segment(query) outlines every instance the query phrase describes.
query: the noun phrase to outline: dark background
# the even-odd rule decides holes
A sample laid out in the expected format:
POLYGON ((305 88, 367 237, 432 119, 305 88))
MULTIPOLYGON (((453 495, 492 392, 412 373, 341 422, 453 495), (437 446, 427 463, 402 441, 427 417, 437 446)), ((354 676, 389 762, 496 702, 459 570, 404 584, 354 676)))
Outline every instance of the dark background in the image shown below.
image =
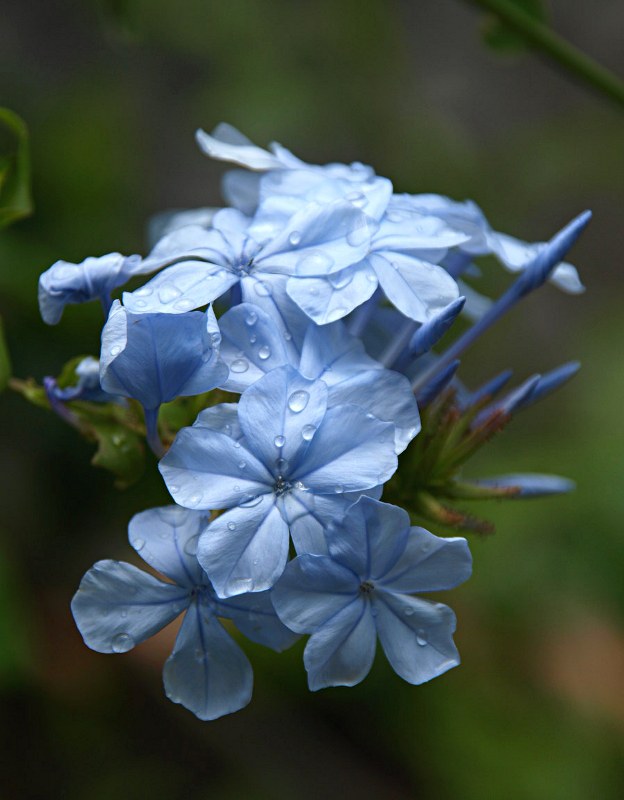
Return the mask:
MULTIPOLYGON (((593 208, 595 218, 572 254, 589 291, 582 297, 568 297, 547 286, 474 348, 461 370, 470 385, 509 365, 519 379, 577 357, 584 367, 573 383, 513 424, 467 471, 471 475, 530 470, 567 474, 579 483, 571 497, 478 508, 498 524, 495 537, 473 540, 474 578, 443 598, 457 611, 462 666, 420 688, 403 683, 379 656, 368 680, 357 688, 308 693, 299 645, 283 656, 249 645, 256 676, 254 699, 247 710, 207 724, 164 699, 160 671, 174 638, 170 629, 124 657, 96 655, 83 646, 69 613, 69 602, 83 572, 98 558, 132 559, 124 533, 131 514, 169 499, 152 462, 143 481, 123 493, 113 489, 111 476, 88 466, 93 448, 57 419, 7 392, 0 400, 2 502, 0 520, 0 797, 5 798, 197 798, 283 800, 324 797, 543 800, 615 799, 624 796, 624 556, 622 470, 621 259, 624 171, 622 114, 533 54, 499 55, 480 42, 481 13, 459 0, 308 0, 227 0, 110 0, 0 0, 0 104, 20 113, 31 129, 35 215, 0 234, 0 306, 17 376, 43 378, 77 353, 98 353, 101 322, 98 306, 70 307, 59 327, 47 328, 37 315, 37 275, 58 258, 74 260, 111 251, 145 252, 144 225, 151 214, 169 208, 219 204, 220 165, 203 158, 193 141, 193 130, 228 120, 261 145, 275 138, 309 162, 362 160, 392 179, 398 191, 442 193, 478 201, 495 227, 530 240, 545 239, 583 208, 593 208)), ((618 0, 550 2, 553 27, 602 63, 623 75, 624 12, 618 0)), ((509 279, 494 268, 483 280, 484 289, 499 291, 509 279)))

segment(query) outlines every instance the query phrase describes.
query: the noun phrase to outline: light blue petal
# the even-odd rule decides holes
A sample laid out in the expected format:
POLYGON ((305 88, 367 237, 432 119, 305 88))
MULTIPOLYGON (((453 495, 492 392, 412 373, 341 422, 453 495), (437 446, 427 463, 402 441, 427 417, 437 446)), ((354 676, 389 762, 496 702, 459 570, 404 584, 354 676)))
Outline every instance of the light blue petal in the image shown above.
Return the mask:
POLYGON ((457 284, 451 276, 442 268, 428 262, 403 254, 382 251, 373 253, 369 257, 370 263, 374 268, 384 293, 400 312, 417 321, 424 322, 441 311, 459 295, 457 284))
POLYGON ((251 698, 253 683, 252 668, 246 656, 215 618, 196 602, 189 609, 178 633, 173 652, 165 664, 163 672, 165 691, 171 701, 182 705, 203 720, 211 720, 236 711, 247 705, 251 698))
POLYGON ((404 252, 434 250, 445 250, 468 241, 469 236, 446 225, 442 219, 405 209, 390 209, 381 221, 378 230, 373 236, 372 249, 404 252))
POLYGON ((321 276, 338 271, 360 261, 368 252, 370 241, 370 230, 366 215, 349 203, 341 201, 327 205, 310 204, 304 207, 290 219, 283 232, 266 244, 255 260, 259 271, 305 276, 321 276))
POLYGON ((239 423, 238 414, 238 403, 225 403, 206 408, 200 412, 196 420, 193 424, 192 428, 202 428, 224 434, 235 442, 240 441, 244 435, 239 423))
POLYGON ((297 640, 298 635, 285 626, 278 617, 271 601, 272 591, 266 591, 240 595, 224 600, 216 601, 215 614, 220 617, 231 619, 241 633, 253 641, 281 652, 291 646, 297 640))
POLYGON ((133 313, 156 313, 177 314, 201 307, 211 302, 219 297, 238 281, 238 276, 221 265, 207 262, 190 259, 168 267, 142 287, 131 293, 123 293, 123 305, 133 313))
MULTIPOLYGON (((242 277, 241 284, 242 301, 253 304, 265 312, 277 326, 284 339, 294 347, 300 348, 307 329, 310 323, 309 319, 287 294, 286 289, 287 277, 260 272, 242 277)), ((270 352, 265 360, 270 362, 270 352)))
POLYGON ((395 672, 410 684, 420 684, 430 680, 459 664, 460 659, 452 638, 456 624, 455 615, 449 607, 402 595, 380 592, 374 594, 373 603, 377 632, 385 654, 395 672))
POLYGON ((327 386, 321 381, 308 381, 289 365, 272 370, 244 392, 239 402, 239 420, 249 448, 274 476, 290 474, 299 464, 310 444, 310 437, 307 432, 318 428, 324 417, 327 404, 327 386))
POLYGON ((131 520, 129 526, 129 540, 131 545, 149 565, 181 586, 192 588, 205 582, 205 577, 196 557, 199 536, 209 522, 209 517, 205 513, 194 511, 171 505, 166 507, 154 508, 136 514, 131 520))
POLYGON ((395 449, 398 455, 404 451, 408 444, 420 432, 421 424, 417 404, 409 381, 404 375, 388 370, 375 369, 359 373, 330 388, 328 398, 328 407, 349 403, 357 404, 382 421, 395 424, 395 449))
POLYGON ((397 459, 394 447, 394 426, 371 417, 360 407, 353 405, 342 405, 328 409, 322 424, 314 435, 305 457, 291 478, 300 481, 314 493, 329 494, 364 490, 386 482, 396 469, 397 459))
POLYGON ((219 359, 215 344, 221 338, 215 333, 214 314, 195 312, 175 317, 159 314, 133 315, 116 301, 102 333, 102 351, 100 361, 101 386, 107 392, 135 398, 147 409, 152 409, 179 396, 198 394, 208 391, 224 381, 227 375, 227 367, 219 359))
POLYGON ((233 129, 223 124, 210 135, 201 129, 196 131, 196 140, 202 152, 214 159, 230 162, 254 170, 268 170, 282 167, 281 163, 277 157, 266 150, 255 145, 240 134, 234 142, 229 135, 233 129), (222 139, 223 134, 228 138, 222 139))
POLYGON ((209 228, 215 215, 220 209, 216 207, 206 207, 202 208, 170 210, 153 215, 148 221, 148 242, 152 249, 163 237, 179 229, 191 225, 197 225, 205 229, 209 228))
POLYGON ((325 531, 334 519, 342 517, 354 500, 350 493, 325 495, 315 494, 305 489, 299 488, 296 483, 294 488, 278 500, 278 505, 290 528, 290 534, 297 554, 309 553, 318 554, 324 554, 328 553, 325 531))
POLYGON ((350 570, 327 556, 315 555, 302 555, 289 562, 286 567, 282 576, 272 590, 272 599, 274 607, 282 621, 296 633, 312 633, 327 622, 357 598, 360 582, 357 576, 350 570))
POLYGON ((362 599, 357 599, 338 613, 312 635, 304 651, 304 662, 308 675, 308 684, 311 692, 330 686, 352 686, 362 681, 370 670, 374 659, 376 646, 376 633, 370 605, 362 599))
POLYGON ((324 325, 343 318, 353 310, 371 297, 378 285, 377 277, 366 261, 362 261, 325 277, 309 278, 294 276, 289 279, 287 285, 288 294, 307 315, 319 325, 324 325))
POLYGON ((389 571, 385 572, 383 567, 379 568, 375 576, 384 587, 394 592, 419 593, 451 589, 468 579, 472 571, 472 559, 466 539, 460 537, 446 538, 438 537, 420 527, 412 527, 404 552, 389 571))
POLYGON ((200 425, 180 430, 171 447, 159 463, 159 469, 175 502, 187 508, 214 509, 231 507, 249 498, 272 490, 274 479, 264 466, 243 444, 233 439, 224 432, 217 432, 200 425))
POLYGON ((104 560, 96 563, 84 576, 77 591, 72 600, 71 609, 77 626, 87 646, 101 653, 124 653, 154 634, 178 616, 188 605, 190 598, 188 590, 159 580, 128 563, 109 560, 104 560))
MULTIPOLYGON (((535 243, 528 243, 502 233, 492 232, 488 237, 488 243, 502 264, 511 272, 520 272, 533 261, 538 253, 547 245, 543 242, 535 243)), ((555 268, 548 281, 569 294, 581 294, 585 289, 574 266, 566 262, 562 262, 555 268)))
POLYGON ((232 509, 212 521, 199 540, 198 559, 211 581, 217 594, 221 598, 269 589, 281 575, 287 560, 289 539, 288 528, 275 504, 273 495, 263 495, 240 507, 232 509))
POLYGON ((300 373, 309 379, 321 379, 330 387, 364 370, 379 368, 379 364, 368 355, 360 339, 349 334, 343 322, 338 322, 320 327, 313 324, 308 325, 302 347, 299 368, 300 373))
POLYGON ((344 517, 336 519, 334 524, 329 526, 326 533, 330 554, 335 560, 348 567, 360 576, 361 580, 374 580, 390 570, 404 551, 407 543, 410 523, 409 515, 402 509, 396 506, 380 502, 364 495, 351 506, 344 517))
POLYGON ((72 263, 64 261, 58 261, 42 274, 39 279, 38 296, 40 311, 44 322, 51 325, 59 323, 65 307, 68 303, 80 303, 99 298, 106 300, 113 289, 123 284, 134 274, 138 273, 141 260, 138 256, 126 257, 118 253, 111 253, 97 258, 90 257, 79 263, 72 263))
POLYGON ((241 169, 234 169, 229 171, 223 176, 221 184, 222 194, 228 204, 237 208, 247 215, 252 215, 256 211, 259 200, 259 182, 260 176, 241 169))
POLYGON ((257 381, 267 372, 277 367, 289 364, 296 367, 298 359, 291 337, 287 340, 271 317, 258 307, 249 303, 242 303, 228 310, 219 320, 222 337, 220 356, 230 369, 228 379, 222 388, 228 391, 241 392, 257 381))

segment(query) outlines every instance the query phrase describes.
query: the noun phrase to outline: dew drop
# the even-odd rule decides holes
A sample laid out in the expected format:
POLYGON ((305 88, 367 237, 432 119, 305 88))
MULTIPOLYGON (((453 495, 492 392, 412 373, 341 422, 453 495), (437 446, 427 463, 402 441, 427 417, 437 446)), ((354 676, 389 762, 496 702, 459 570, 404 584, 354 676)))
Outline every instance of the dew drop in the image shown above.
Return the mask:
POLYGON ((358 208, 363 208, 368 203, 367 199, 363 193, 357 191, 353 191, 346 195, 346 199, 353 205, 358 208))
POLYGON ((190 556, 196 556, 200 537, 200 534, 196 534, 188 539, 184 545, 183 549, 186 554, 190 556))
POLYGON ((300 244, 301 240, 301 235, 298 231, 295 231, 291 232, 288 238, 290 244, 295 247, 296 246, 300 244))
POLYGON ((257 336, 256 334, 252 334, 249 338, 249 340, 251 344, 255 344, 257 340, 257 336))
POLYGON ((341 319, 348 314, 348 308, 340 306, 330 310, 327 314, 327 322, 333 322, 341 319))
POLYGON ((282 475, 289 469, 289 463, 286 459, 280 458, 276 460, 276 466, 280 475, 282 475))
POLYGON ((313 425, 305 425, 302 429, 301 433, 302 437, 305 441, 310 441, 313 437, 316 431, 316 427, 313 425))
POLYGON ((299 413, 305 409, 309 400, 309 395, 307 391, 301 390, 300 391, 296 391, 291 394, 288 400, 288 408, 294 413, 299 413))
POLYGON ((369 231, 366 225, 359 224, 353 227, 346 237, 347 243, 353 247, 359 247, 367 241, 369 237, 369 231))
POLYGON ((253 590, 254 584, 253 579, 249 577, 241 577, 239 578, 233 578, 230 583, 231 589, 235 590, 235 594, 250 592, 253 590))
POLYGON ((243 373, 247 371, 249 367, 249 362, 245 359, 235 359, 230 365, 230 370, 234 373, 243 373))
POLYGON ((136 306, 141 308, 146 306, 147 305, 146 301, 142 300, 137 300, 135 303, 136 306))
POLYGON ((416 639, 419 646, 426 646, 427 644, 426 634, 424 630, 420 629, 417 633, 417 635, 416 639))
POLYGON ((238 468, 241 469, 241 470, 246 468, 247 464, 244 460, 242 460, 238 462, 238 468))
POLYGON ((258 354, 259 358, 263 360, 267 360, 270 357, 271 353, 270 349, 268 346, 264 345, 259 349, 258 354))
POLYGON ((167 488, 169 488, 170 493, 175 494, 179 491, 179 486, 177 485, 171 485, 167 488))
POLYGON ((414 611, 414 609, 408 606, 408 607, 405 608, 404 611, 405 616, 409 616, 413 615, 414 611))
POLYGON ((164 284, 158 291, 158 298, 163 304, 167 304, 172 302, 181 296, 182 292, 178 288, 171 284, 164 284))
POLYGON ((192 508, 196 507, 200 504, 203 495, 199 493, 190 496, 187 501, 187 505, 192 508))
POLYGON ((279 435, 274 438, 274 443, 276 447, 281 448, 284 446, 285 442, 286 441, 284 436, 283 435, 279 435))
POLYGON ((181 299, 175 302, 173 307, 177 310, 184 311, 191 309, 193 306, 193 301, 189 299, 181 299))
POLYGON ((328 275, 328 279, 332 287, 337 290, 341 290, 350 284, 353 278, 352 273, 348 270, 342 270, 338 272, 328 275))
POLYGON ((333 257, 319 250, 304 255, 297 263, 297 270, 299 274, 306 275, 313 275, 324 274, 333 266, 334 262, 333 257))
POLYGON ((241 491, 241 490, 239 485, 234 485, 234 489, 232 490, 237 493, 241 491))
POLYGON ((133 548, 138 552, 145 546, 145 541, 141 538, 136 538, 132 543, 133 548))
POLYGON ((292 335, 290 332, 285 330, 283 333, 283 336, 286 341, 291 341, 292 339, 292 335))
POLYGON ((122 610, 120 613, 121 618, 127 618, 128 614, 127 610, 122 610))
POLYGON ((118 345, 114 345, 110 350, 110 355, 114 357, 115 356, 116 356, 121 352, 122 348, 122 347, 118 345))
POLYGON ((334 488, 335 493, 338 494, 342 494, 344 491, 344 486, 337 484, 334 488))
POLYGON ((114 653, 123 653, 128 651, 134 647, 135 643, 133 638, 127 633, 120 633, 114 636, 111 642, 111 647, 114 653))
POLYGON ((227 523, 227 528, 231 531, 235 530, 237 526, 235 525, 237 524, 231 521, 227 523))
POLYGON ((248 326, 252 327, 257 323, 258 317, 257 313, 252 310, 248 312, 245 318, 245 322, 248 326))

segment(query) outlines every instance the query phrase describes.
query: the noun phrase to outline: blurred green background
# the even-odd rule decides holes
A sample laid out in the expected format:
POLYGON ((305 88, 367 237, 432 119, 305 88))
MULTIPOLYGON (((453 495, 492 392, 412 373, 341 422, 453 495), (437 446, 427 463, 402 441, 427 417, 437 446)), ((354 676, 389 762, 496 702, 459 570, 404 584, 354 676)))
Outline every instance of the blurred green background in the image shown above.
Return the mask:
MULTIPOLYGON (((0 233, 0 306, 17 376, 43 378, 77 353, 98 353, 101 320, 98 306, 71 307, 59 327, 46 328, 35 304, 38 274, 57 259, 77 260, 111 251, 144 252, 146 219, 161 209, 218 204, 221 167, 201 156, 193 141, 193 130, 228 120, 261 145, 275 138, 309 162, 362 160, 393 180, 397 191, 436 192, 478 201, 495 227, 529 240, 545 239, 583 208, 593 208, 594 220, 572 254, 589 291, 582 297, 568 297, 547 286, 475 347, 461 369, 469 385, 511 365, 518 379, 576 357, 584 363, 582 373, 561 392, 519 419, 480 456, 470 475, 528 470, 564 473, 579 482, 576 494, 563 498, 475 508, 497 523, 496 536, 473 540, 474 579, 443 598, 457 611, 461 667, 420 688, 402 683, 379 656, 369 679, 357 688, 308 693, 299 645, 282 657, 249 645, 256 676, 254 701, 241 713, 205 724, 163 697, 160 671, 174 635, 170 629, 123 658, 95 654, 84 647, 69 614, 69 602, 84 571, 98 558, 132 559, 124 532, 132 513, 169 500, 152 461, 142 482, 121 494, 108 474, 88 466, 93 448, 56 418, 7 393, 0 400, 2 500, 0 555, 0 797, 5 798, 285 799, 319 797, 548 800, 618 799, 624 796, 624 558, 622 468, 621 266, 624 159, 622 114, 530 53, 496 54, 480 41, 482 14, 459 0, 227 0, 101 0, 0 0, 0 104, 20 113, 30 128, 32 146, 35 215, 0 233)), ((620 0, 552 0, 553 27, 615 72, 624 73, 624 14, 620 0)), ((494 269, 482 285, 497 292, 508 280, 494 269)))

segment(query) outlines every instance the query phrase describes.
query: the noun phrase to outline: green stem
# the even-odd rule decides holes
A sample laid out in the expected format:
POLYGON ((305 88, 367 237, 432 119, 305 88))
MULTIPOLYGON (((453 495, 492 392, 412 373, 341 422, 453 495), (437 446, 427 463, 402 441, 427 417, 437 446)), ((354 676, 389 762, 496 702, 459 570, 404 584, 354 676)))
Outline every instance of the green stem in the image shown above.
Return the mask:
POLYGON ((493 13, 525 38, 528 42, 562 67, 624 108, 624 83, 618 77, 586 55, 580 50, 554 32, 546 25, 532 17, 520 8, 511 0, 472 0, 473 3, 493 13))

